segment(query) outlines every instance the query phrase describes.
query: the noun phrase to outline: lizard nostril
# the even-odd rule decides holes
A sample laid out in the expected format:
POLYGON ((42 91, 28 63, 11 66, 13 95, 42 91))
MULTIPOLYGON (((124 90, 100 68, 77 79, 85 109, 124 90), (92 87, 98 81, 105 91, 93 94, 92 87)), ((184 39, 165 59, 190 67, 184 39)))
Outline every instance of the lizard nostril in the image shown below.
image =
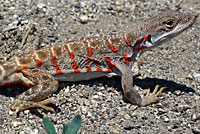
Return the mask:
POLYGON ((193 20, 193 16, 189 15, 187 15, 184 20, 184 23, 186 23, 192 20, 193 20))
POLYGON ((191 20, 191 17, 189 16, 187 16, 185 20, 187 21, 191 20))

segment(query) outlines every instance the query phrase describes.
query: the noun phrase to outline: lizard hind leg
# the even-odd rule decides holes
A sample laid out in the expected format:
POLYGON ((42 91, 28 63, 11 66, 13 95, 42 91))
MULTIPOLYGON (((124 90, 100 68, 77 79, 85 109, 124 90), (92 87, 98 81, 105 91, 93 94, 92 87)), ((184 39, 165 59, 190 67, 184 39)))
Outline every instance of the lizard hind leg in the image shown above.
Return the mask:
POLYGON ((44 99, 52 93, 56 91, 58 87, 58 83, 55 79, 54 81, 47 81, 40 83, 40 84, 33 87, 28 90, 17 97, 12 108, 12 110, 15 110, 14 116, 20 111, 21 111, 32 108, 41 108, 47 110, 45 111, 49 111, 54 112, 54 109, 50 107, 46 106, 46 105, 50 103, 54 103, 54 100, 51 98, 44 100, 42 99, 44 99), (42 100, 44 101, 41 101, 42 100))
POLYGON ((14 112, 14 116, 16 116, 18 112, 32 108, 41 108, 46 110, 47 111, 55 112, 53 108, 46 106, 47 104, 55 102, 52 100, 52 98, 48 99, 38 102, 26 101, 25 101, 17 99, 15 101, 13 105, 12 110, 16 111, 14 112))
MULTIPOLYGON (((44 99, 52 93, 58 90, 58 81, 55 80, 53 76, 49 74, 38 70, 38 72, 36 71, 35 70, 33 71, 38 73, 32 73, 32 76, 30 78, 27 74, 23 77, 29 78, 33 83, 37 83, 33 86, 23 93, 16 97, 16 99, 12 108, 12 110, 15 110, 14 117, 20 111, 32 108, 42 108, 46 110, 46 111, 50 111, 54 112, 54 109, 50 107, 49 107, 45 105, 51 103, 55 102, 51 99, 42 100, 44 99)), ((30 72, 26 72, 24 73, 28 73, 30 72)))

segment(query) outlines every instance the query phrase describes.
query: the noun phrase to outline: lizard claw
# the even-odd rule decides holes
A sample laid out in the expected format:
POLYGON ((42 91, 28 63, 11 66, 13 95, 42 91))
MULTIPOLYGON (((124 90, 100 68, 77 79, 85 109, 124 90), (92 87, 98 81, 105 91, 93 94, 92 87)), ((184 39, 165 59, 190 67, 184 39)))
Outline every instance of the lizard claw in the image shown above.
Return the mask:
POLYGON ((153 93, 150 94, 150 89, 143 91, 147 93, 146 94, 142 99, 141 106, 146 106, 156 102, 159 100, 158 97, 160 95, 162 94, 160 93, 164 92, 162 91, 168 87, 164 87, 160 88, 159 92, 158 90, 160 86, 158 85, 157 85, 154 90, 153 93))
POLYGON ((37 108, 39 107, 46 110, 47 111, 55 112, 53 108, 46 106, 46 104, 52 103, 54 102, 52 98, 48 99, 38 102, 28 101, 18 100, 20 99, 15 100, 15 101, 11 109, 15 111, 14 114, 15 117, 19 111, 21 111, 32 108, 37 108))

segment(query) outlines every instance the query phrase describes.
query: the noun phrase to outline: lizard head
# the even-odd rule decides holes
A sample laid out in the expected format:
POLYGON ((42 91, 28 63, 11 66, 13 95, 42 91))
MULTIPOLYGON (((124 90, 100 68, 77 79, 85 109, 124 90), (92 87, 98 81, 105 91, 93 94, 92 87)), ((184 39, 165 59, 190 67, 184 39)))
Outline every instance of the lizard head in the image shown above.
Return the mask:
POLYGON ((150 49, 158 46, 162 44, 168 40, 178 35, 194 23, 195 17, 187 13, 188 14, 184 14, 177 11, 164 11, 166 12, 162 12, 156 16, 152 18, 146 20, 141 24, 139 26, 139 30, 142 31, 139 36, 140 37, 139 40, 136 41, 133 47, 134 57, 137 60, 141 54, 150 49))

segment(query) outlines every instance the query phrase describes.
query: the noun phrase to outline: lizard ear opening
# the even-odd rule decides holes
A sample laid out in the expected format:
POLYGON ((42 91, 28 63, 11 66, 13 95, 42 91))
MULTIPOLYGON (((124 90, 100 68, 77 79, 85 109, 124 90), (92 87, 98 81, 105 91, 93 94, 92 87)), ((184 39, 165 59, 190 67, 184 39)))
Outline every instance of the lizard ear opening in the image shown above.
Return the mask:
POLYGON ((152 43, 151 36, 150 34, 148 35, 146 40, 151 43, 152 43))

